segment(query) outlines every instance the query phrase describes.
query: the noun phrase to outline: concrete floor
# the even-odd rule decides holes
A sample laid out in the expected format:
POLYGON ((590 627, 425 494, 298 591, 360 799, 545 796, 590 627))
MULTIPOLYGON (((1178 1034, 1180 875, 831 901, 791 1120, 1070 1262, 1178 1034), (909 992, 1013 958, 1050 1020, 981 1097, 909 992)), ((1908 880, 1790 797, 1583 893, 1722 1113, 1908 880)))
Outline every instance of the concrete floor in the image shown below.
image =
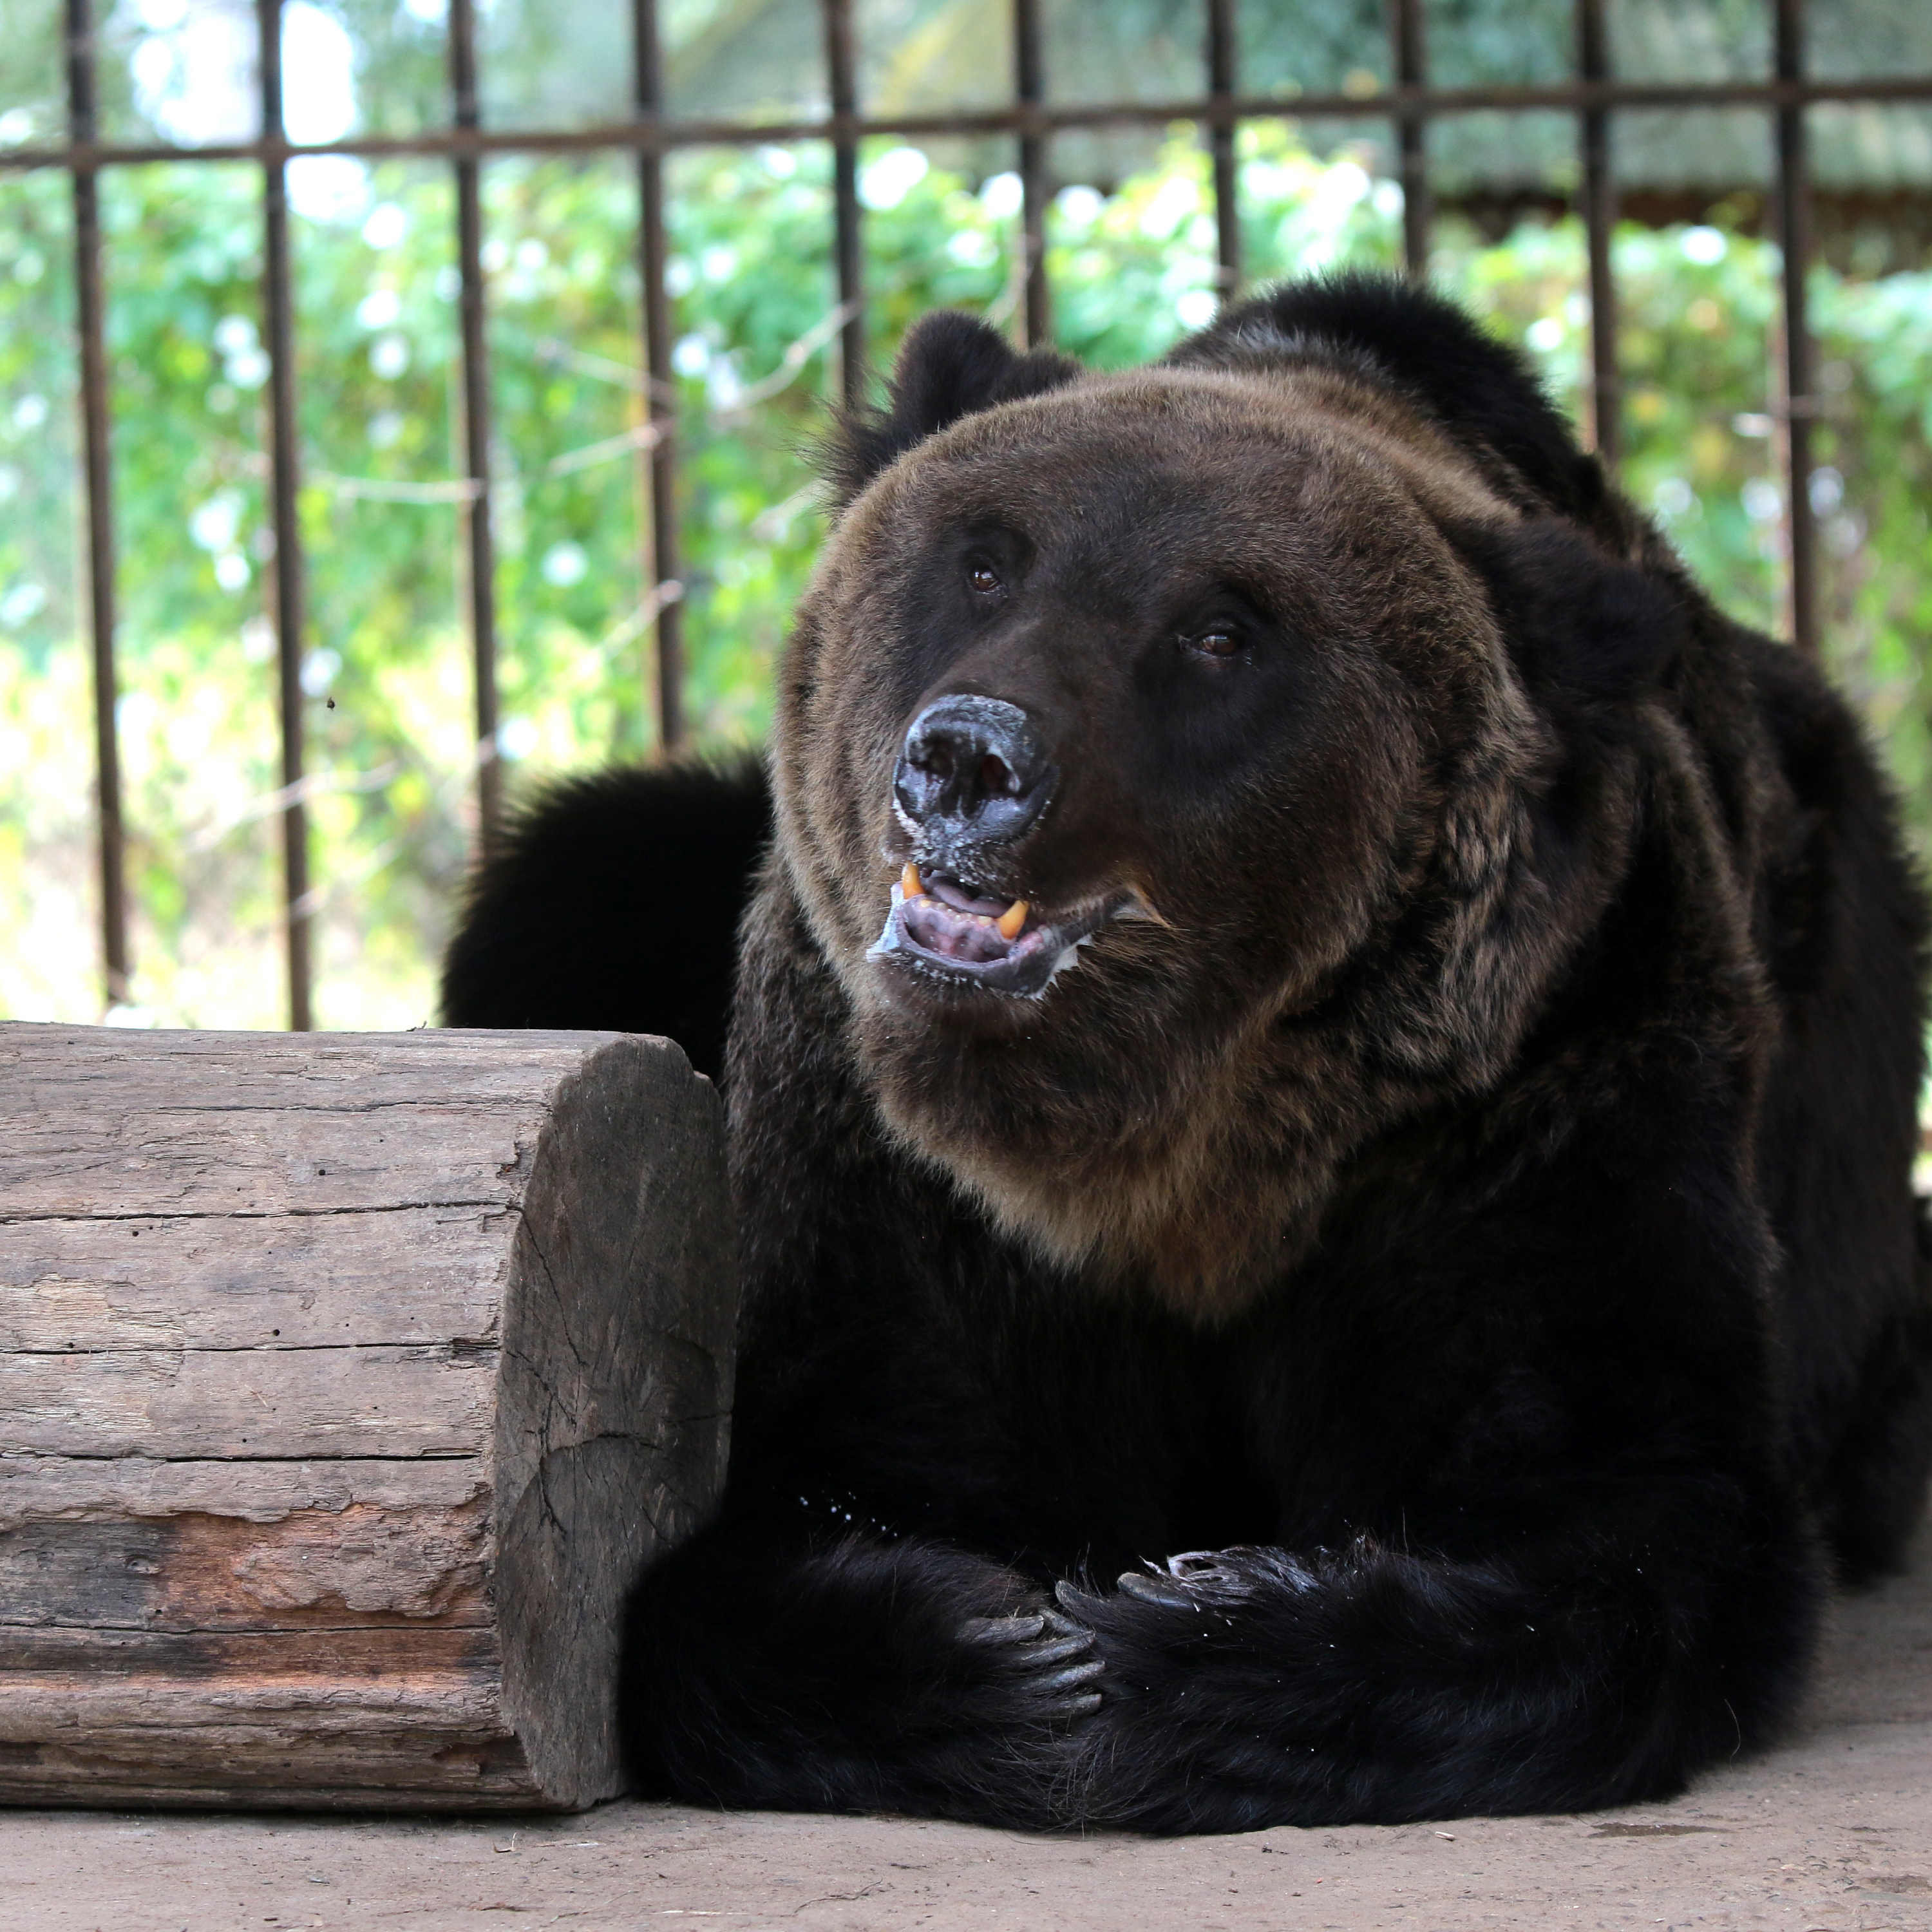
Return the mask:
POLYGON ((518 1927, 636 1932, 716 1921, 723 1928, 1010 1928, 1069 1932, 1176 1926, 1474 1932, 1474 1928, 1778 1928, 1779 1932, 1932 1932, 1932 1544, 1911 1577, 1839 1608, 1817 1694, 1799 1734, 1772 1756, 1718 1771, 1676 1804, 1596 1814, 1151 1842, 1115 1837, 1058 1842, 900 1819, 718 1814, 626 1803, 568 1820, 470 1822, 39 1812, 0 1813, 0 1932, 512 1932, 518 1927))

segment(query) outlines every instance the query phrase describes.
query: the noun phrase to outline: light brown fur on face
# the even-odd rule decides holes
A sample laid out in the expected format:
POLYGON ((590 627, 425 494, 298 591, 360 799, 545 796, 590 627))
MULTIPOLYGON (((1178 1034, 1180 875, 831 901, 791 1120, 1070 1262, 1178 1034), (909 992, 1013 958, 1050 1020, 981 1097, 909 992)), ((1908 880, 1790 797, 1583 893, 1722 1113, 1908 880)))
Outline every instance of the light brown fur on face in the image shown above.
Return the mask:
POLYGON ((1479 1089, 1508 1061, 1550 980, 1596 913, 1618 854, 1604 849, 1557 894, 1543 890, 1532 802, 1552 758, 1551 739, 1514 670, 1480 585, 1444 530, 1516 518, 1467 459, 1396 400, 1343 372, 1309 366, 1238 373, 1158 370, 1100 377, 967 418, 902 457, 847 512, 805 602, 784 670, 776 747, 780 849, 812 930, 850 1004, 852 1042, 886 1129, 980 1202, 997 1224, 1072 1274, 1140 1288, 1204 1318, 1238 1310, 1308 1248, 1345 1157, 1427 1095, 1479 1089), (890 802, 899 742, 920 704, 954 688, 1008 698, 1051 722, 1066 771, 1063 789, 1002 888, 1066 900, 1133 886, 1159 920, 1108 926, 1037 1002, 946 1000, 867 954, 908 848, 890 802), (1192 578, 1248 584, 1289 613, 1299 682, 1255 697, 1280 716, 1214 716, 1234 752, 1191 772, 1148 682, 1166 674, 1150 602, 1192 578), (934 558, 964 526, 994 520, 1024 533, 1037 559, 1010 623, 932 640, 934 558))

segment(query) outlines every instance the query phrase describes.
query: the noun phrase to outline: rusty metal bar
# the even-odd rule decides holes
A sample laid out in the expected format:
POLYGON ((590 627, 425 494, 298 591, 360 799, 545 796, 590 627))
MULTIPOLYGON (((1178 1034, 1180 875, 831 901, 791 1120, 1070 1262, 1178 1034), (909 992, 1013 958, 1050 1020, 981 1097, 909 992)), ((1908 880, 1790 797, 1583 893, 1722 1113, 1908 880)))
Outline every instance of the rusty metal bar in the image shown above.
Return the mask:
MULTIPOLYGON (((654 604, 656 692, 659 748, 668 753, 681 748, 686 735, 683 702, 683 643, 679 550, 676 391, 672 370, 673 322, 665 279, 668 258, 662 154, 644 150, 639 154, 639 244, 644 361, 647 376, 648 420, 656 436, 643 458, 651 514, 644 578, 654 604)), ((634 104, 640 120, 655 120, 664 111, 663 69, 656 0, 634 0, 634 104)))
MULTIPOLYGON (((502 773, 497 750, 496 642, 490 470, 490 430, 485 280, 482 266, 479 158, 460 155, 454 164, 457 198, 464 458, 471 492, 466 514, 469 613, 472 639, 478 848, 486 857, 494 848, 502 819, 502 773)), ((472 130, 481 124, 476 53, 474 0, 450 0, 448 51, 454 124, 472 130)))
MULTIPOLYGON (((1810 497, 1812 465, 1811 428, 1816 407, 1806 295, 1812 240, 1804 108, 1796 103, 1780 107, 1776 116, 1776 220, 1781 254, 1784 406, 1782 413, 1786 464, 1786 512, 1790 626, 1793 641, 1802 652, 1815 657, 1818 650, 1815 521, 1810 497)), ((1803 0, 1776 0, 1775 70, 1780 81, 1796 82, 1802 77, 1804 56, 1803 0)))
MULTIPOLYGON (((76 284, 80 350, 80 397, 87 503, 102 958, 105 1001, 110 1006, 128 1001, 130 970, 124 872, 124 835, 117 721, 118 679, 116 658, 116 572, 108 374, 106 359, 98 173, 83 166, 73 172, 76 284)), ((90 0, 67 0, 65 27, 70 134, 76 143, 92 142, 98 131, 93 22, 90 0)))
POLYGON ((1012 15, 1016 106, 1014 125, 1018 132, 1018 170, 1022 184, 1021 245, 1024 252, 1023 330, 1025 346, 1040 346, 1050 344, 1052 335, 1051 298, 1045 260, 1044 214, 1051 185, 1048 168, 1048 116, 1046 111, 1042 28, 1038 0, 1014 0, 1012 15))
MULTIPOLYGON (((1616 212, 1616 192, 1610 143, 1610 116, 1602 108, 1590 108, 1579 116, 1582 209, 1586 235, 1592 331, 1591 419, 1594 450, 1606 465, 1614 470, 1621 451, 1621 387, 1612 244, 1616 212)), ((1604 0, 1577 0, 1576 25, 1578 76, 1587 82, 1602 81, 1609 75, 1609 56, 1604 0)))
POLYGON ((1405 266, 1410 276, 1420 279, 1427 274, 1430 220, 1425 119, 1417 110, 1418 94, 1426 88, 1426 52, 1420 0, 1390 0, 1389 15, 1397 107, 1394 118, 1398 148, 1398 173, 1403 193, 1403 236, 1405 266))
MULTIPOLYGON (((296 412, 292 282, 285 164, 273 159, 264 165, 263 310, 268 356, 273 566, 282 775, 286 801, 282 809, 288 1006, 290 1029, 305 1031, 312 1027, 312 908, 306 811, 301 788, 304 766, 304 696, 301 680, 304 631, 303 576, 297 508, 299 453, 296 412)), ((262 127, 279 132, 282 128, 281 0, 256 0, 262 127)))
POLYGON ((858 124, 851 0, 822 0, 829 91, 832 113, 836 262, 838 301, 846 311, 839 332, 842 398, 848 409, 859 406, 865 400, 866 343, 860 208, 856 190, 858 124))
MULTIPOLYGON (((1699 82, 1637 81, 1436 89, 1422 86, 1369 95, 1238 96, 1222 103, 1205 96, 1171 100, 1012 107, 956 115, 925 114, 855 118, 850 124, 854 138, 984 136, 1273 118, 1358 119, 1379 113, 1429 119, 1474 112, 1738 107, 1766 110, 1826 102, 1932 103, 1932 75, 1699 82)), ((725 118, 627 121, 570 130, 448 128, 409 136, 356 136, 330 142, 296 143, 281 140, 210 144, 191 148, 164 143, 80 143, 0 148, 0 172, 172 162, 250 161, 262 164, 313 154, 348 154, 372 160, 631 150, 660 153, 702 146, 750 146, 832 138, 832 123, 821 117, 754 122, 725 118)))
MULTIPOLYGON (((1218 113, 1210 123, 1209 140, 1212 160, 1217 244, 1217 291, 1223 304, 1233 301, 1240 290, 1242 253, 1235 149, 1236 125, 1232 118, 1218 113)), ((1210 101, 1224 109, 1235 97, 1238 50, 1234 0, 1206 0, 1206 64, 1210 101)))

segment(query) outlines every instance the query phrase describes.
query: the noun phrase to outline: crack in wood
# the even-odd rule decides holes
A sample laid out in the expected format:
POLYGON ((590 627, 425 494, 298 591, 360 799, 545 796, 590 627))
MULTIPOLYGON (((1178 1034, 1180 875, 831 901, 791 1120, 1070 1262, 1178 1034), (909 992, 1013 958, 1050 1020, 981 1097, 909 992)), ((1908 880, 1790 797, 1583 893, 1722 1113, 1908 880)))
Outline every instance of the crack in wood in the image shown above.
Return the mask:
POLYGON ((498 1196, 412 1200, 400 1202, 313 1208, 288 1205, 273 1208, 214 1210, 152 1209, 122 1212, 58 1212, 20 1214, 0 1210, 0 1227, 65 1222, 81 1226, 132 1222, 227 1222, 286 1220, 319 1220, 329 1217, 409 1213, 446 1209, 485 1210, 500 1217, 514 1215, 515 1210, 498 1196))
POLYGON ((185 1342, 160 1344, 131 1342, 125 1345, 66 1348, 19 1347, 4 1351, 4 1356, 69 1359, 143 1354, 236 1355, 253 1354, 300 1355, 398 1349, 445 1351, 453 1362, 466 1362, 499 1352, 500 1343, 470 1338, 424 1337, 368 1342, 263 1342, 226 1345, 185 1342))
POLYGON ((478 1450, 427 1450, 413 1455, 346 1452, 323 1455, 300 1454, 279 1456, 264 1453, 247 1456, 207 1453, 184 1456, 156 1455, 139 1449, 95 1454, 83 1450, 40 1451, 8 1448, 0 1451, 0 1475, 10 1462, 64 1461, 104 1464, 130 1462, 151 1462, 166 1464, 206 1462, 224 1464, 286 1463, 328 1465, 337 1463, 409 1465, 426 1461, 446 1462, 479 1461, 485 1459, 478 1450))

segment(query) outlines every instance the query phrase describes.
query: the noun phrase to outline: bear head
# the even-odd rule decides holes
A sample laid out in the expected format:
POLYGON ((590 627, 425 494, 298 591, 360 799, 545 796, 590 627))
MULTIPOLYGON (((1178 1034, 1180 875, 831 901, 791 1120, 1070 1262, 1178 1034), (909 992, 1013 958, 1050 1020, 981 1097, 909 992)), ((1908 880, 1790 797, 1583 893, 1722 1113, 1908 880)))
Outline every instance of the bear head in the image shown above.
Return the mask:
POLYGON ((830 465, 844 505, 788 649, 773 752, 781 862, 849 1006, 855 1057, 887 1129, 1018 1237, 1073 1274, 1132 1283, 1207 1316, 1240 1307, 1310 1241, 1346 1156, 1407 1107, 1494 1081, 1616 884, 1635 814, 1630 719, 1667 671, 1683 623, 1669 576, 1625 556, 1644 540, 1511 356, 1447 304, 1394 284, 1317 284, 1237 309, 1157 367, 1113 374, 1012 350, 980 323, 930 317, 908 340, 886 411, 848 423, 830 465))

